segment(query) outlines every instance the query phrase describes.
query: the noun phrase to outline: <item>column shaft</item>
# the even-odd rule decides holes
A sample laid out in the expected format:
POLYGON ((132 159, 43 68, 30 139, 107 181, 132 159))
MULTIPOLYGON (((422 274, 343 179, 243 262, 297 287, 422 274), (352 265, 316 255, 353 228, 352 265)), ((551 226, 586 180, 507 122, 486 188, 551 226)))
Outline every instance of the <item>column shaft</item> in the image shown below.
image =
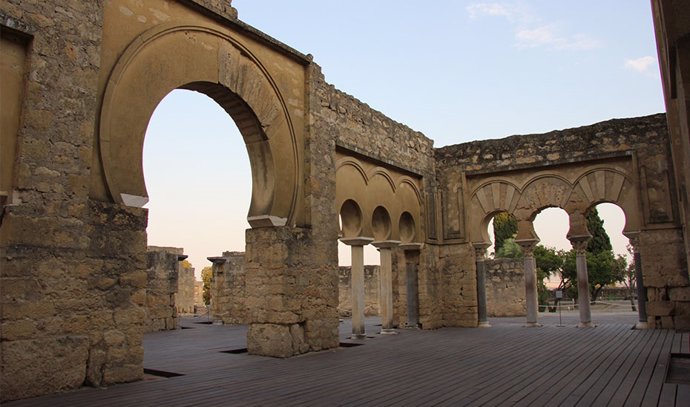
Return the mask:
POLYGON ((538 300, 537 285, 536 262, 531 252, 525 253, 524 260, 525 287, 526 293, 527 319, 527 326, 538 326, 538 300))
POLYGON ((577 278, 578 286, 578 303, 580 320, 579 327, 587 327, 591 326, 591 320, 590 299, 588 277, 587 267, 586 252, 578 250, 576 257, 577 278))
POLYGON ((382 333, 393 330, 393 304, 392 281, 392 266, 391 249, 383 247, 379 249, 380 251, 380 305, 380 311, 382 323, 382 333))
POLYGON ((481 257, 477 257, 476 265, 477 295, 478 323, 480 327, 489 327, 486 296, 486 280, 485 278, 486 266, 484 257, 482 253, 481 257))
POLYGON ((409 260, 406 264, 406 280, 407 302, 407 326, 417 327, 419 323, 418 287, 417 274, 417 268, 418 264, 409 260))
POLYGON ((352 261, 351 268, 352 309, 352 333, 354 338, 365 338, 364 310, 365 306, 364 283, 364 269, 363 246, 359 245, 351 245, 351 257, 352 261))
POLYGON ((641 256, 639 251, 635 250, 634 254, 635 270, 635 275, 637 288, 638 306, 638 328, 646 328, 647 326, 646 297, 646 289, 644 285, 643 274, 641 260, 641 256))

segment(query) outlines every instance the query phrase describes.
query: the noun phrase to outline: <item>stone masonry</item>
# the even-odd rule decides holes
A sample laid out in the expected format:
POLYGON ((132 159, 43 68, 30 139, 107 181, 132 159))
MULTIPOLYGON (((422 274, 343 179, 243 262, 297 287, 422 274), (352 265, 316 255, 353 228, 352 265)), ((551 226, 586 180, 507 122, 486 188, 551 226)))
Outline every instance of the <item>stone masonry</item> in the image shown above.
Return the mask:
POLYGON ((249 312, 246 299, 246 275, 244 267, 244 253, 238 252, 224 252, 222 256, 208 258, 213 264, 212 268, 211 295, 211 316, 215 322, 220 322, 226 324, 247 324, 249 312))
MULTIPOLYGON (((150 0, 144 1, 7 0, 0 2, 0 97, 2 101, 0 148, 0 402, 79 388, 84 385, 103 386, 143 379, 143 337, 145 330, 175 328, 178 259, 182 252, 163 250, 147 253, 147 193, 141 161, 145 130, 154 108, 172 88, 192 89, 212 97, 239 125, 252 166, 252 192, 244 259, 244 322, 248 323, 247 346, 250 354, 285 357, 338 347, 338 264, 339 215, 346 218, 350 242, 379 245, 392 269, 393 319, 429 330, 449 326, 478 327, 480 302, 476 264, 488 240, 486 224, 499 211, 513 212, 519 221, 518 240, 527 248, 538 239, 530 222, 545 207, 564 207, 570 218, 570 239, 579 245, 589 236, 583 221, 586 209, 602 201, 617 204, 626 212, 626 234, 638 247, 648 300, 648 322, 653 328, 690 328, 686 187, 688 160, 684 105, 667 101, 670 114, 615 120, 551 133, 469 143, 434 149, 432 140, 329 85, 314 60, 239 20, 230 0, 150 0)), ((664 36, 678 28, 678 23, 659 31, 661 58, 687 65, 684 54, 668 59, 666 43, 685 51, 688 45, 664 36)), ((217 298, 242 297, 231 288, 241 286, 239 273, 221 273, 238 278, 222 288, 219 268, 217 298)), ((238 311, 235 303, 218 301, 218 314, 238 311)), ((666 86, 673 65, 661 64, 666 86)))
POLYGON ((486 259, 486 283, 488 314, 489 317, 514 317, 526 315, 525 289, 525 285, 522 259, 509 259, 497 258, 497 259, 486 259))
MULTIPOLYGON (((376 265, 364 265, 364 277, 365 307, 364 312, 365 316, 375 316, 379 315, 379 271, 380 267, 376 265)), ((338 311, 340 316, 347 317, 351 316, 352 306, 352 301, 351 278, 350 267, 341 267, 339 269, 339 300, 338 311)))

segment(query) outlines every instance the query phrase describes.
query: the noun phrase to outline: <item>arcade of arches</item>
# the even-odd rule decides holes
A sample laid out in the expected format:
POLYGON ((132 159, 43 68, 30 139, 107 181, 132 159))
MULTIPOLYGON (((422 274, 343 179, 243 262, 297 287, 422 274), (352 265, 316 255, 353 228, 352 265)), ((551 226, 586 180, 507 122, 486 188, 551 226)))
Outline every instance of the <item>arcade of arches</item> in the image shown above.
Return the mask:
MULTIPOLYGON (((559 132, 435 148, 431 140, 328 85, 311 56, 304 55, 238 20, 229 0, 168 0, 91 2, 46 0, 10 1, 0 4, 1 51, 0 216, 1 342, 0 393, 5 401, 89 385, 103 385, 142 379, 144 311, 146 300, 147 193, 142 174, 141 156, 145 129, 156 104, 174 88, 201 91, 219 103, 237 123, 250 156, 253 188, 244 259, 249 352, 281 357, 338 347, 338 239, 352 247, 353 335, 364 335, 358 309, 363 245, 372 244, 380 250, 383 332, 408 323, 426 328, 487 325, 482 273, 488 220, 499 211, 512 212, 519 220, 518 242, 528 253, 538 240, 531 223, 542 208, 562 207, 570 218, 569 240, 579 249, 590 238, 583 216, 590 207, 602 202, 616 203, 626 214, 625 234, 633 243, 647 305, 640 322, 654 328, 690 328, 690 287, 687 268, 688 242, 685 188, 688 150, 684 76, 665 73, 669 114, 617 120, 559 132)), ((688 68, 688 45, 675 37, 677 26, 664 20, 659 0, 655 9, 658 26, 669 25, 660 41, 662 60, 688 68)), ((533 261, 526 255, 527 322, 535 325, 533 261)), ((580 324, 591 322, 583 305, 580 324)))

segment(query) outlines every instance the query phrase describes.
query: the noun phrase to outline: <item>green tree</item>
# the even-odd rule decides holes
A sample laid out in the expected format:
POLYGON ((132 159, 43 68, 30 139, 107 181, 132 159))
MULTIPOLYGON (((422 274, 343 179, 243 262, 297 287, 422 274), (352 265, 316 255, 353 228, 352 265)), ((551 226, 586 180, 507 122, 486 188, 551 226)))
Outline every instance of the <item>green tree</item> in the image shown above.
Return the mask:
POLYGON ((498 258, 498 254, 504 246, 504 242, 508 239, 514 239, 517 232, 517 219, 511 214, 507 212, 503 212, 496 214, 493 220, 494 236, 494 249, 498 258))
POLYGON ((537 278, 538 300, 539 304, 547 304, 550 298, 550 294, 544 282, 545 279, 562 271, 564 259, 564 251, 558 251, 554 248, 537 245, 534 249, 533 253, 537 268, 537 278))
POLYGON ((211 286, 211 282, 213 274, 211 265, 203 268, 200 276, 202 276, 203 288, 202 297, 205 305, 207 306, 210 304, 211 296, 211 291, 210 293, 211 286))
POLYGON ((503 241, 502 247, 497 251, 495 257, 498 258, 522 258, 523 256, 522 250, 519 245, 515 241, 512 237, 503 241))
POLYGON ((596 208, 591 208, 588 212, 586 217, 588 230, 592 237, 588 243, 587 250, 588 253, 599 253, 607 251, 612 252, 612 247, 610 239, 603 226, 605 222, 600 218, 596 208))

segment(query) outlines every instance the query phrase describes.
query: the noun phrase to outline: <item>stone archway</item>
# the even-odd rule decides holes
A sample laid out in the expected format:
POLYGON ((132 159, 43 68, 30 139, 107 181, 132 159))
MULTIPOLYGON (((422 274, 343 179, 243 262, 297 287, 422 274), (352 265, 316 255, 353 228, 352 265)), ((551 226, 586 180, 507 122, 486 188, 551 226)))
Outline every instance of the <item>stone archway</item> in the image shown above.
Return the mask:
MULTIPOLYGON (((253 191, 247 220, 252 227, 295 225, 298 209, 300 162, 299 147, 289 114, 280 91, 270 75, 252 53, 227 35, 208 27, 172 25, 152 28, 141 35, 124 51, 111 72, 104 93, 99 126, 98 148, 105 193, 115 202, 139 208, 148 200, 141 162, 144 135, 149 118, 160 100, 172 90, 178 88, 202 92, 220 104, 235 121, 245 141, 251 164, 253 191)), ((92 193, 98 195, 100 179, 96 178, 92 184, 92 193)))

